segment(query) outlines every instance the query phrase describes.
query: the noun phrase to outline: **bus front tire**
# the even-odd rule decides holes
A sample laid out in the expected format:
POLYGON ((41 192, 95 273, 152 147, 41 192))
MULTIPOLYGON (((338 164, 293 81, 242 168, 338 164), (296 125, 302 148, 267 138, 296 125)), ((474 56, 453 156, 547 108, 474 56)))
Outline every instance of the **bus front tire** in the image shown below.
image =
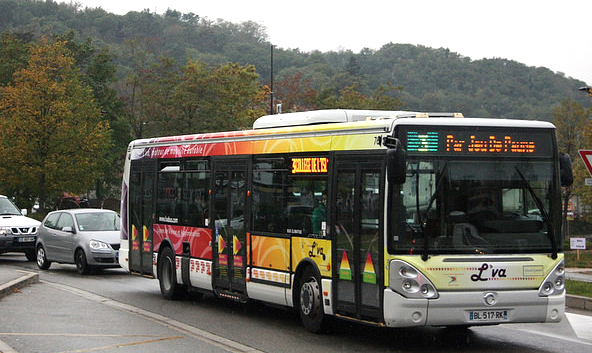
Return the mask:
POLYGON ((181 286, 176 283, 176 268, 175 255, 170 247, 166 247, 161 254, 158 263, 158 278, 162 296, 166 299, 175 299, 179 297, 181 293, 181 286))
POLYGON ((300 285, 298 292, 299 297, 298 305, 298 309, 302 323, 307 331, 315 333, 320 333, 325 331, 326 329, 327 318, 323 311, 321 283, 319 275, 314 270, 312 267, 308 267, 304 272, 301 278, 300 285))

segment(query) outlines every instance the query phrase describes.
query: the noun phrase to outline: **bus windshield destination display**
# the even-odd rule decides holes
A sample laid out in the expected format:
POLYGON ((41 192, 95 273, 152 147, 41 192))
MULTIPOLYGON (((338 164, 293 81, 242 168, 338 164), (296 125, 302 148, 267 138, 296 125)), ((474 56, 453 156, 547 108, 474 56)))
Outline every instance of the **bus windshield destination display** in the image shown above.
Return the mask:
POLYGON ((407 153, 416 154, 457 155, 463 156, 472 155, 545 155, 551 152, 551 142, 550 135, 544 132, 504 131, 499 130, 493 131, 457 130, 443 129, 439 131, 422 131, 418 129, 411 129, 400 136, 406 137, 406 145, 407 153))

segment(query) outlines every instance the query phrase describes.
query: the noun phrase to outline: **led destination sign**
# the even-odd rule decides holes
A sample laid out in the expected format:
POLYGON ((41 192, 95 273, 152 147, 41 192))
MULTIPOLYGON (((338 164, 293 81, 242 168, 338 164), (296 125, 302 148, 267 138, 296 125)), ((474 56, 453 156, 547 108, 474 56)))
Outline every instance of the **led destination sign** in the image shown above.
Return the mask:
POLYGON ((328 167, 329 159, 324 157, 310 157, 308 158, 292 158, 292 174, 297 174, 308 173, 306 174, 315 173, 328 173, 328 167))
POLYGON ((517 130, 503 131, 499 129, 493 130, 475 129, 471 130, 463 129, 456 130, 444 128, 440 129, 424 130, 409 128, 408 132, 404 131, 400 134, 406 141, 406 151, 410 154, 464 155, 536 155, 540 156, 552 154, 552 143, 551 134, 545 131, 526 132, 517 130))

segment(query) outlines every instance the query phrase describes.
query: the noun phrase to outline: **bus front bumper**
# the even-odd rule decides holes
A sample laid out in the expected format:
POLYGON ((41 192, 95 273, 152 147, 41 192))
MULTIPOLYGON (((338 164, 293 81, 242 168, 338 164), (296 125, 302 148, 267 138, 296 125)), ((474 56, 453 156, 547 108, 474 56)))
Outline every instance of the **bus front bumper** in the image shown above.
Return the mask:
POLYGON ((565 309, 565 292, 559 295, 544 297, 539 296, 537 290, 503 291, 453 292, 439 292, 439 299, 408 299, 387 288, 384 292, 384 316, 385 324, 390 327, 433 326, 453 326, 458 325, 465 326, 486 325, 506 323, 558 322, 562 319, 565 309))

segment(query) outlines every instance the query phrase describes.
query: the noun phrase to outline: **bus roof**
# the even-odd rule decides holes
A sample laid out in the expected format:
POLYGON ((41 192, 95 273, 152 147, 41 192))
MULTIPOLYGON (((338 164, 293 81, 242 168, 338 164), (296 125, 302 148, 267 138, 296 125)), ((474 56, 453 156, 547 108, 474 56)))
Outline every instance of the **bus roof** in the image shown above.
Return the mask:
POLYGON ((471 126, 542 128, 554 128, 553 124, 547 122, 527 120, 489 118, 465 118, 459 113, 424 113, 404 111, 354 110, 332 109, 305 112, 289 113, 263 116, 256 120, 252 130, 207 133, 140 139, 130 142, 130 149, 152 146, 160 146, 181 145, 238 141, 269 140, 276 140, 295 137, 311 136, 359 134, 368 133, 388 133, 399 125, 471 126))
POLYGON ((340 123, 362 121, 384 119, 391 119, 403 116, 408 116, 418 114, 417 112, 401 111, 362 110, 329 109, 327 110, 319 110, 268 115, 263 116, 257 119, 253 125, 253 129, 262 129, 280 127, 311 125, 333 123, 340 123))

